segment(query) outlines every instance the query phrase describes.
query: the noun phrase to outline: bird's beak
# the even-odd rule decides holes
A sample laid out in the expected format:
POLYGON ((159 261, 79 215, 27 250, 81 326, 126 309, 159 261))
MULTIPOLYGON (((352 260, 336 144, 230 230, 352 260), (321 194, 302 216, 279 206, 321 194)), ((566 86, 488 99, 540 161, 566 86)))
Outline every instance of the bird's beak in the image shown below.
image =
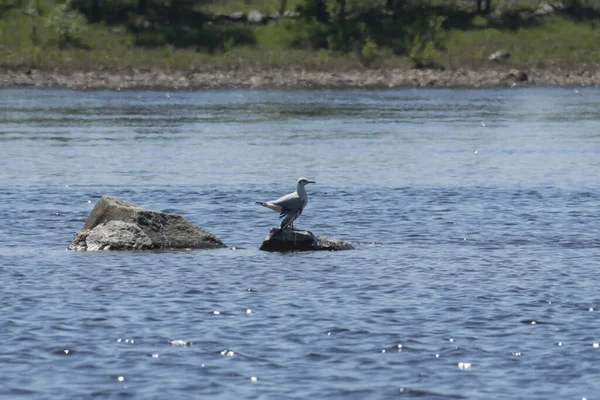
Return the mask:
POLYGON ((309 181, 306 183, 317 183, 314 181, 309 181))

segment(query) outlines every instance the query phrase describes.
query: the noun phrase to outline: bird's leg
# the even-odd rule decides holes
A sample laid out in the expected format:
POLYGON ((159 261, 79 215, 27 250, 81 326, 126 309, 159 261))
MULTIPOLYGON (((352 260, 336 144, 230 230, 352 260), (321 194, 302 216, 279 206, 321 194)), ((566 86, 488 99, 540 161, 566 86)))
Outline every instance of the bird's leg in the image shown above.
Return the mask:
POLYGON ((296 215, 294 219, 291 223, 291 228, 292 230, 296 230, 295 226, 294 228, 294 223, 295 219, 301 215, 303 210, 303 208, 301 208, 297 210, 296 215))

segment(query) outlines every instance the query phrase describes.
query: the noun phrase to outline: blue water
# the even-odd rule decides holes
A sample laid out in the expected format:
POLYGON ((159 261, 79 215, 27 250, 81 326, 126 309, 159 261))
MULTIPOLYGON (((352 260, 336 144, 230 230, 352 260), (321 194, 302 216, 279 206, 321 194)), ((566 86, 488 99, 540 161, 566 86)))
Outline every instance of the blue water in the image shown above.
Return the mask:
POLYGON ((367 398, 472 399, 598 399, 600 390, 600 276, 600 89, 240 91, 75 91, 28 89, 0 89, 0 372, 0 398, 49 399, 101 398, 182 399, 196 398, 245 399, 367 398), (142 253, 78 253, 65 250, 100 196, 109 194, 148 208, 178 213, 223 239, 229 249, 142 253), (358 243, 355 251, 276 254, 257 251, 268 230, 279 222, 276 214, 253 203, 291 192, 300 175, 318 181, 308 186, 309 204, 296 226, 358 243))

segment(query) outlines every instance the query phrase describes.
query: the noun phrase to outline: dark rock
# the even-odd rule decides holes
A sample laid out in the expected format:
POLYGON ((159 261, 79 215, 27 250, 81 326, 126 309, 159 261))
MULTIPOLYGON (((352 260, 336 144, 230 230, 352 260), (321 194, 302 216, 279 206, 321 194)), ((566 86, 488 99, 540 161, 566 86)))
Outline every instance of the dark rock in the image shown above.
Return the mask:
POLYGON ((524 82, 528 80, 528 76, 526 72, 520 70, 514 69, 512 69, 508 72, 507 77, 509 79, 513 79, 520 82, 524 82))
POLYGON ((282 252, 289 251, 305 251, 316 250, 318 246, 318 239, 311 232, 287 229, 281 231, 277 228, 272 228, 260 247, 260 250, 269 251, 278 251, 282 252))
POLYGON ((270 232, 264 240, 259 250, 274 252, 303 251, 308 251, 327 250, 331 251, 342 250, 348 250, 353 249, 352 244, 346 240, 315 236, 311 231, 304 231, 288 229, 281 231, 277 228, 271 228, 270 232))
POLYGON ((212 14, 206 14, 205 18, 209 21, 209 24, 212 24, 214 22, 221 22, 229 19, 229 16, 227 14, 221 13, 216 13, 212 14))
POLYGON ((89 216, 83 228, 74 238, 68 249, 81 251, 116 250, 178 249, 183 248, 207 249, 227 247, 216 236, 199 228, 180 215, 148 210, 110 196, 104 196, 99 200, 89 216))

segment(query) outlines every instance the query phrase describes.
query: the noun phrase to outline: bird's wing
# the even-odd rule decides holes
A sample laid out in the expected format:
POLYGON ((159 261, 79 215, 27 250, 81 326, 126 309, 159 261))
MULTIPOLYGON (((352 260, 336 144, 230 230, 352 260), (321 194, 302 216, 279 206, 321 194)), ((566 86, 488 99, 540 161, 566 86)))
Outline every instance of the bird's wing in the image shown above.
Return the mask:
POLYGON ((303 208, 303 202, 296 192, 289 194, 271 202, 270 203, 276 206, 280 206, 282 208, 281 213, 286 214, 295 213, 299 209, 303 208))
POLYGON ((285 229, 290 225, 298 218, 302 211, 302 209, 298 209, 296 212, 292 213, 286 214, 285 218, 282 221, 280 225, 280 231, 285 229))

